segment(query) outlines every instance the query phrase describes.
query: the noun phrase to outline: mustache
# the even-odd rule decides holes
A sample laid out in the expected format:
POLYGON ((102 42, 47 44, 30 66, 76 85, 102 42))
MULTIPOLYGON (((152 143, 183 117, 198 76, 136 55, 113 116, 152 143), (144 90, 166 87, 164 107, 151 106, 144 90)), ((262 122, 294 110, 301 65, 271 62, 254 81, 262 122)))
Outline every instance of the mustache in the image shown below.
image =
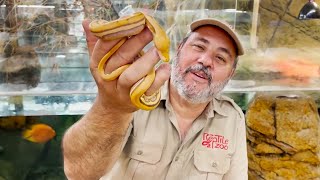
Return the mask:
POLYGON ((197 64, 189 67, 185 70, 185 74, 189 72, 191 72, 202 71, 205 75, 211 85, 212 80, 212 76, 210 71, 208 67, 207 67, 202 64, 197 64))

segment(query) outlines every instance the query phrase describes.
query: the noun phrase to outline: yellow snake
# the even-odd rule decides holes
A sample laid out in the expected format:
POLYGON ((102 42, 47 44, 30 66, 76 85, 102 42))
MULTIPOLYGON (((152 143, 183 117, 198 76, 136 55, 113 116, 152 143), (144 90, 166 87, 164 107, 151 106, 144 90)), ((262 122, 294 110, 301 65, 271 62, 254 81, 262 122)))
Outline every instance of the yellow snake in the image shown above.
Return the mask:
MULTIPOLYGON (((158 51, 160 57, 163 62, 169 62, 169 55, 170 41, 168 37, 163 29, 157 22, 154 18, 145 14, 141 12, 137 12, 129 16, 124 17, 114 21, 96 20, 91 22, 89 26, 90 31, 96 36, 104 40, 108 40, 121 39, 100 61, 98 67, 98 71, 102 78, 108 81, 112 81, 119 77, 124 70, 130 66, 129 64, 122 66, 108 74, 105 74, 105 65, 108 60, 122 45, 128 38, 139 33, 146 27, 152 32, 153 36, 153 40, 154 44, 158 51)), ((151 110, 157 107, 160 101, 160 92, 159 90, 150 96, 145 95, 145 92, 149 89, 153 82, 155 78, 155 68, 150 72, 143 78, 132 86, 130 93, 131 102, 138 108, 146 110, 151 110)))

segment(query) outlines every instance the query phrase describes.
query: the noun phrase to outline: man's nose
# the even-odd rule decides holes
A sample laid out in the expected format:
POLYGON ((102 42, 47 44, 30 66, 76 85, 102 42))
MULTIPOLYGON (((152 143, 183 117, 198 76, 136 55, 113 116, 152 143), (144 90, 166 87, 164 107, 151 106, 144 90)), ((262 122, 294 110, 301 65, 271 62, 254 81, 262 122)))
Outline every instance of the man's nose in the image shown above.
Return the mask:
POLYGON ((198 60, 198 62, 202 64, 206 67, 213 68, 213 61, 211 57, 207 55, 202 55, 198 60))

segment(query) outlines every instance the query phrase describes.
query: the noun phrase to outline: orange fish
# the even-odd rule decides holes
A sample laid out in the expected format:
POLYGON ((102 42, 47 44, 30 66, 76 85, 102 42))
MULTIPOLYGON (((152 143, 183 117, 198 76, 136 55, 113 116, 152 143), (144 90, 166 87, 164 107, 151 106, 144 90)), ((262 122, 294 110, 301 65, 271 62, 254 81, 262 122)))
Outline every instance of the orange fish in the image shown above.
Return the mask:
POLYGON ((45 124, 33 124, 35 125, 31 125, 30 128, 27 129, 22 132, 22 134, 23 138, 29 141, 37 143, 44 143, 52 139, 56 134, 55 130, 53 129, 49 126, 45 124))

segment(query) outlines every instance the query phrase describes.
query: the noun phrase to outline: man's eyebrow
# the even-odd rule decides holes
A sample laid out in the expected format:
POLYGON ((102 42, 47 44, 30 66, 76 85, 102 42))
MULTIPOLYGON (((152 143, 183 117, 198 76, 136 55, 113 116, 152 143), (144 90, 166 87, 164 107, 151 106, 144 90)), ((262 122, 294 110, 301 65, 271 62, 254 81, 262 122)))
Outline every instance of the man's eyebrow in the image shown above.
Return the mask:
POLYGON ((209 41, 206 39, 202 37, 198 37, 194 40, 200 41, 206 44, 209 44, 209 41))
MULTIPOLYGON (((222 47, 217 48, 221 51, 222 51, 227 54, 230 58, 232 57, 231 53, 228 49, 223 47, 222 47)), ((196 37, 195 41, 196 39, 196 41, 200 41, 206 44, 209 44, 209 41, 206 39, 202 37, 196 37)))

